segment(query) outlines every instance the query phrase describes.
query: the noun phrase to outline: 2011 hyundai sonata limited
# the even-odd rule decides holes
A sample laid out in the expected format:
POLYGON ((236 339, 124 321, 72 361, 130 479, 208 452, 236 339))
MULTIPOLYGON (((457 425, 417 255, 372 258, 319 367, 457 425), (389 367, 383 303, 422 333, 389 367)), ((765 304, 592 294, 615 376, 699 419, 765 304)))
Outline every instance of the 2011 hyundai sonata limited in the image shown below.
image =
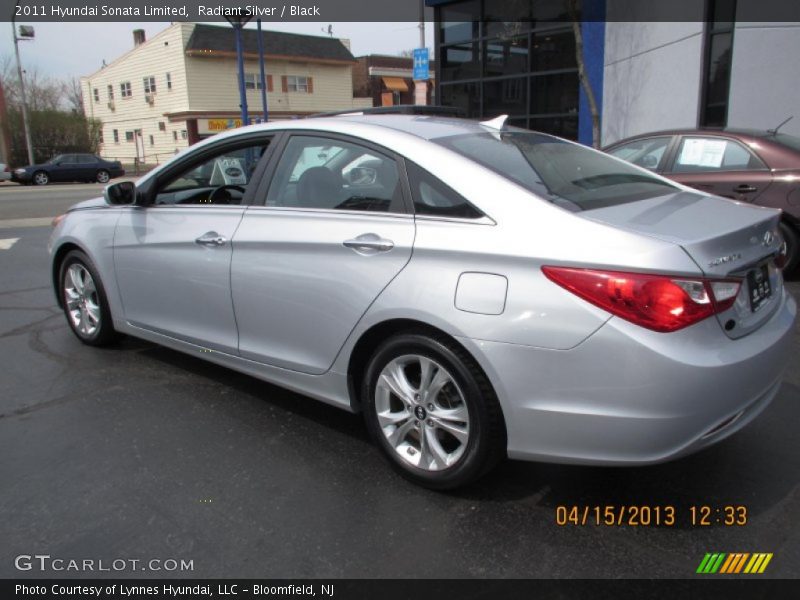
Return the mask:
POLYGON ((485 123, 415 115, 350 115, 252 126, 217 135, 183 152, 133 185, 125 181, 106 188, 105 198, 79 203, 58 221, 51 239, 52 281, 70 327, 83 343, 102 346, 124 333, 180 350, 363 415, 370 432, 389 460, 405 477, 431 488, 451 488, 476 479, 503 457, 557 462, 638 465, 676 458, 722 440, 754 419, 776 395, 788 355, 796 305, 783 286, 779 211, 736 203, 693 190, 600 152, 550 136, 505 126, 502 118, 485 123))

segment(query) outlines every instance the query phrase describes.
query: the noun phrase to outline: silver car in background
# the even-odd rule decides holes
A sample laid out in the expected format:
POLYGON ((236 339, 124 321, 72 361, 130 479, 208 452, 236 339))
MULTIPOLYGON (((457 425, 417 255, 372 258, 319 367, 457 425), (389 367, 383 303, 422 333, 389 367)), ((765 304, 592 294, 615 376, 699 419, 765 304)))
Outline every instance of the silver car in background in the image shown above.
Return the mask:
POLYGON ((398 471, 416 483, 440 490, 467 484, 503 458, 612 465, 638 465, 670 460, 718 442, 753 420, 776 395, 789 354, 796 304, 783 288, 778 211, 735 203, 692 190, 586 147, 546 135, 504 126, 503 119, 485 122, 407 115, 351 115, 250 126, 215 136, 179 154, 134 185, 125 181, 106 188, 105 198, 77 204, 57 224, 50 240, 53 285, 72 331, 86 344, 104 345, 124 333, 183 351, 354 412, 362 412, 372 437, 398 471))

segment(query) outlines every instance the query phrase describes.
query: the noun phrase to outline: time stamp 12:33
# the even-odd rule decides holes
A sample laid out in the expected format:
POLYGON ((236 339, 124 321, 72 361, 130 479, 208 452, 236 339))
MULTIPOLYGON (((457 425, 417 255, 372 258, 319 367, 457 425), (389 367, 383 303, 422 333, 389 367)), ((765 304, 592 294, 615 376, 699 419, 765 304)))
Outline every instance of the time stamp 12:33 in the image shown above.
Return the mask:
POLYGON ((748 508, 742 505, 694 505, 678 509, 670 505, 558 505, 555 510, 555 521, 558 526, 587 526, 591 525, 602 526, 674 526, 679 525, 702 526, 729 526, 738 527, 746 525, 748 520, 748 508))

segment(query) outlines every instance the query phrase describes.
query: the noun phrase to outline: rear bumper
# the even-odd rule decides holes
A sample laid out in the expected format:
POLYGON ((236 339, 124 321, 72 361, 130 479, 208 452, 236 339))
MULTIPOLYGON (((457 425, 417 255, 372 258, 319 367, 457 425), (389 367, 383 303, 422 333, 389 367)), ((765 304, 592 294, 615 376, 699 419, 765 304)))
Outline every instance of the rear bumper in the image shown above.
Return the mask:
POLYGON ((797 310, 795 302, 784 289, 780 305, 768 322, 742 339, 728 339, 715 319, 708 319, 692 327, 670 334, 655 333, 614 317, 575 349, 560 351, 467 339, 460 340, 474 355, 490 377, 503 407, 508 432, 508 453, 511 458, 555 462, 617 465, 658 463, 685 455, 720 441, 746 425, 760 413, 776 395, 792 346, 793 325, 797 310))

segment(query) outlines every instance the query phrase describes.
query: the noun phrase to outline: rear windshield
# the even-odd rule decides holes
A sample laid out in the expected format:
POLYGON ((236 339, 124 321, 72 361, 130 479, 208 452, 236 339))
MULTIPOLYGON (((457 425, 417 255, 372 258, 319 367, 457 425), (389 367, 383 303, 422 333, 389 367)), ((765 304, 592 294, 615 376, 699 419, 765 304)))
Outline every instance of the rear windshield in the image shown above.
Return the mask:
POLYGON ((794 150, 800 152, 800 138, 789 134, 777 133, 773 139, 780 144, 794 150))
POLYGON ((626 163, 580 145, 542 134, 513 129, 507 132, 459 135, 440 138, 433 141, 491 169, 542 197, 571 210, 588 210, 616 205, 664 195, 677 190, 678 188, 626 163))

